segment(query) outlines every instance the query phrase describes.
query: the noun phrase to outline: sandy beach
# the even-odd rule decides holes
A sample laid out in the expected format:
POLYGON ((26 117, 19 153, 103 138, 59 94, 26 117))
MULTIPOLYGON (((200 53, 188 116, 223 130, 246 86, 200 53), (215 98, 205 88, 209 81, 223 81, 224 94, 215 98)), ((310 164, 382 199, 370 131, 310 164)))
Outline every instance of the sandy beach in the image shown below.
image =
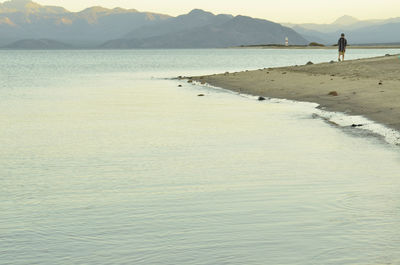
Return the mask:
POLYGON ((267 68, 253 71, 249 71, 192 77, 193 80, 238 92, 258 96, 287 99, 306 102, 314 102, 320 104, 320 108, 330 111, 342 112, 351 115, 360 115, 385 125, 396 130, 400 130, 400 59, 398 55, 339 62, 275 68, 267 68))

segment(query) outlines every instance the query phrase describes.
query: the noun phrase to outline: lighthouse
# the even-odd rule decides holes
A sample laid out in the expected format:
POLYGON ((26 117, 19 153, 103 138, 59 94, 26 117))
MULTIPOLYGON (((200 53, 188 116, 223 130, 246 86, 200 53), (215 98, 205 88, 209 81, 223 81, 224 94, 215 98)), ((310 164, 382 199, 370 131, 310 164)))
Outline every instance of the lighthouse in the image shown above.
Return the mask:
POLYGON ((289 45, 289 40, 287 36, 285 39, 285 46, 288 47, 289 45))

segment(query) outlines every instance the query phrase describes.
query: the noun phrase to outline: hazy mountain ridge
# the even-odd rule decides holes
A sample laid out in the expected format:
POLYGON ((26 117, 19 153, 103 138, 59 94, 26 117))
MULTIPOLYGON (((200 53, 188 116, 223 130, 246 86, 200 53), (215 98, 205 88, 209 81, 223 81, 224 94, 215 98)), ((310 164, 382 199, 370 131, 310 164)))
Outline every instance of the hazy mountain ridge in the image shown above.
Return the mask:
POLYGON ((244 45, 269 44, 283 44, 286 36, 290 39, 291 43, 302 45, 309 44, 307 40, 293 30, 270 21, 243 16, 221 15, 217 15, 198 9, 196 9, 187 14, 179 16, 151 26, 146 26, 133 31, 128 34, 123 38, 110 41, 104 44, 101 48, 203 48, 217 48, 244 45))
POLYGON ((110 9, 98 6, 90 7, 78 12, 71 12, 62 7, 50 6, 43 6, 29 0, 11 0, 0 4, 0 47, 20 49, 22 47, 28 49, 31 44, 32 49, 57 47, 126 49, 133 48, 216 48, 232 46, 268 44, 283 44, 287 36, 290 44, 305 45, 312 41, 333 45, 337 40, 341 32, 345 32, 350 44, 379 43, 400 43, 400 36, 394 33, 400 32, 400 18, 395 18, 384 20, 369 20, 363 21, 350 16, 343 16, 330 24, 292 24, 288 23, 283 25, 266 20, 242 16, 234 16, 227 14, 218 15, 198 9, 193 9, 190 13, 174 17, 166 15, 129 9, 118 8, 110 9))
POLYGON ((66 8, 54 6, 43 6, 28 0, 11 0, 13 1, 8 1, 3 3, 2 5, 0 2, 0 14, 3 13, 14 13, 18 12, 27 13, 39 13, 60 14, 70 12, 65 9, 66 8))
POLYGON ((321 42, 325 44, 331 44, 335 43, 342 32, 346 33, 349 41, 354 44, 366 44, 371 43, 375 44, 384 43, 395 43, 400 42, 400 35, 396 34, 400 31, 400 18, 366 20, 362 20, 349 16, 342 16, 332 23, 330 24, 314 24, 310 23, 302 24, 296 24, 286 23, 286 25, 292 28, 302 35, 307 37, 310 41, 314 41, 321 42))
POLYGON ((163 35, 176 32, 183 31, 188 29, 193 28, 204 26, 212 24, 216 24, 225 22, 234 17, 231 15, 215 15, 210 12, 207 12, 199 9, 195 9, 187 14, 181 15, 174 18, 170 18, 162 23, 158 23, 153 25, 144 26, 137 29, 131 31, 122 38, 127 39, 140 39, 163 35))
POLYGON ((154 13, 144 12, 140 12, 134 9, 126 9, 118 8, 110 9, 99 7, 94 7, 88 8, 79 12, 71 12, 61 7, 56 7, 42 6, 31 1, 27 0, 13 0, 0 4, 0 45, 11 43, 23 39, 53 39, 57 41, 71 43, 77 45, 93 46, 98 45, 110 39, 117 38, 136 28, 163 20, 167 19, 171 16, 154 13))
POLYGON ((289 37, 292 44, 306 44, 309 42, 293 30, 270 21, 241 16, 235 16, 224 14, 216 15, 199 9, 195 9, 187 14, 175 17, 147 12, 140 12, 134 9, 125 9, 119 8, 109 9, 98 6, 88 8, 79 12, 71 12, 61 7, 43 6, 28 0, 11 0, 0 5, 0 45, 9 44, 5 47, 28 48, 31 43, 33 48, 44 47, 63 47, 63 45, 81 48, 94 48, 98 47, 107 48, 207 48, 257 44, 283 44, 285 37, 289 37))

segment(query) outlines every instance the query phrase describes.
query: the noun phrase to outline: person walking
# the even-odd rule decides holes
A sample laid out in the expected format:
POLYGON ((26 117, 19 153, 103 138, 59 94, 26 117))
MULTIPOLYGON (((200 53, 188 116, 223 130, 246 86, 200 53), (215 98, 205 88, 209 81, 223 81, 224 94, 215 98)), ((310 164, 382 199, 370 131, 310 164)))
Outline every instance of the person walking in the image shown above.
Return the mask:
POLYGON ((345 54, 347 45, 347 41, 345 37, 345 34, 343 33, 342 32, 341 37, 338 41, 338 48, 339 52, 338 61, 344 61, 345 54), (342 60, 341 59, 342 56, 342 60))

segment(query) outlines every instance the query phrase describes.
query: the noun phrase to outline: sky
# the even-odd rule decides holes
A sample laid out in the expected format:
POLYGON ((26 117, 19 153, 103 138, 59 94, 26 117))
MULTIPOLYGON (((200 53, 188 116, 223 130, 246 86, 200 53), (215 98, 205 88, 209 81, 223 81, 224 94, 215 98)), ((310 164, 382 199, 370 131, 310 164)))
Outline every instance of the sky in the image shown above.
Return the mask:
POLYGON ((339 17, 345 15, 350 15, 363 20, 366 19, 400 17, 400 0, 239 0, 144 0, 32 0, 35 2, 45 5, 53 5, 62 6, 71 11, 79 11, 90 6, 101 6, 111 8, 118 7, 138 9, 140 11, 148 11, 166 14, 174 16, 187 13, 194 8, 200 8, 217 14, 222 13, 227 13, 235 15, 244 15, 271 20, 277 22, 306 23, 330 23, 339 17))

